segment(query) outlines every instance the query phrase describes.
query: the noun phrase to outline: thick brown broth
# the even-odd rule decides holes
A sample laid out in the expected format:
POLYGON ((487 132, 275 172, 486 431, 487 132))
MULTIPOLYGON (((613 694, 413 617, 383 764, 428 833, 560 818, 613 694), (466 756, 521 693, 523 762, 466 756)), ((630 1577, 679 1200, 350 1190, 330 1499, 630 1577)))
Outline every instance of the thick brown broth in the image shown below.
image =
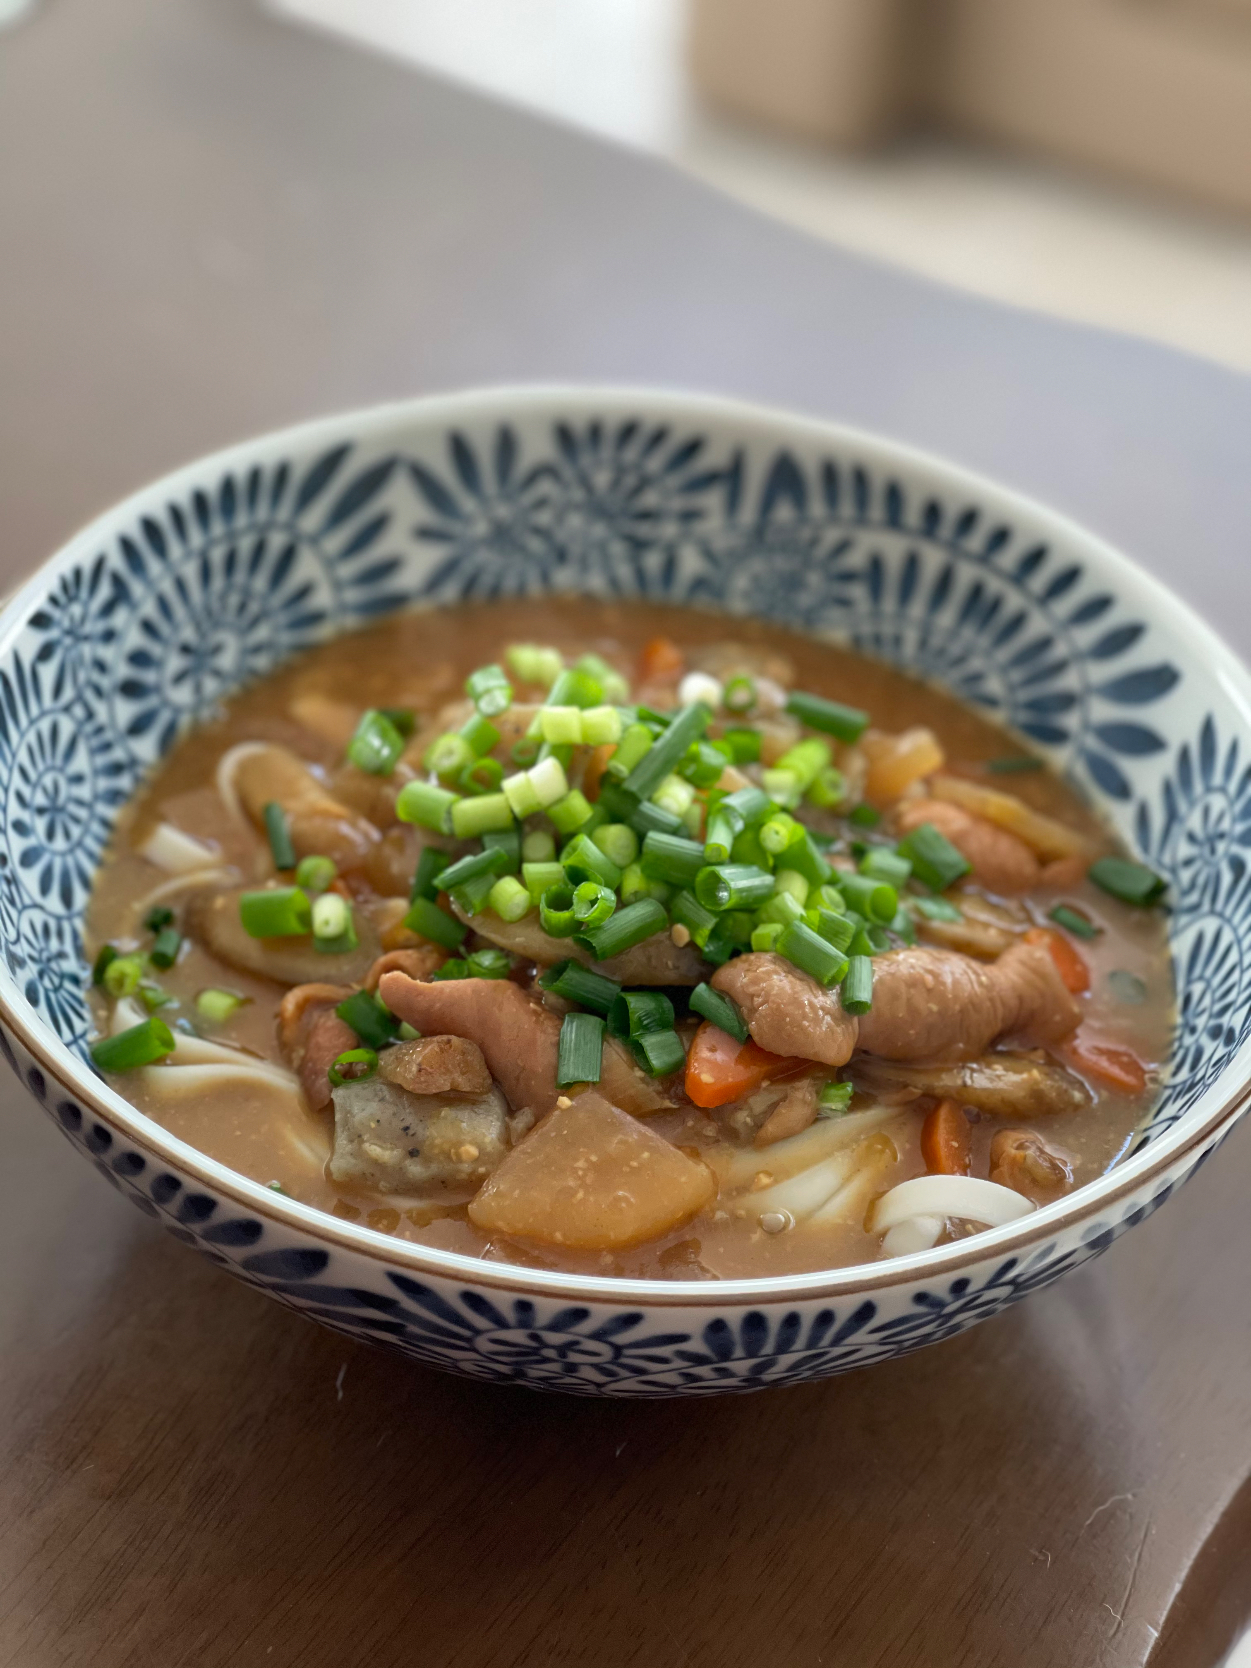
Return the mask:
MULTIPOLYGON (((213 783, 221 754, 242 741, 277 741, 328 772, 342 763, 344 734, 363 707, 413 707, 427 717, 460 696, 466 675, 516 642, 551 643, 572 659, 592 649, 631 674, 643 644, 660 633, 672 638, 697 664, 701 650, 730 641, 773 653, 789 664, 791 685, 868 709, 876 730, 892 733, 925 724, 939 736, 950 769, 1012 792, 1035 809, 1088 834, 1105 851, 1114 843, 1068 786, 1047 770, 990 777, 984 762, 1021 751, 995 725, 946 695, 863 656, 759 623, 685 609, 547 598, 401 615, 316 649, 234 698, 217 718, 182 740, 124 814, 98 877, 88 917, 89 954, 104 941, 139 946, 152 893, 168 879, 137 852, 158 822, 166 822, 219 847, 223 866, 256 885, 274 872, 265 841, 226 811, 213 783)), ((330 1180, 325 1169, 332 1138, 332 1113, 309 1113, 282 1087, 239 1081, 205 1090, 177 1085, 175 1071, 160 1066, 115 1077, 118 1089, 154 1119, 216 1160, 312 1205, 395 1236, 472 1255, 591 1272, 670 1278, 726 1278, 810 1270, 873 1259, 880 1251, 858 1208, 852 1220, 767 1235, 735 1195, 667 1235, 626 1252, 578 1253, 486 1237, 468 1222, 463 1204, 357 1193, 330 1180)), ((1161 915, 1122 906, 1084 879, 1061 890, 1039 886, 1025 902, 1035 923, 1059 900, 1077 904, 1103 931, 1079 947, 1092 975, 1086 1022, 1100 1035, 1158 1066, 1166 1057, 1173 1012, 1172 978, 1161 915)), ((162 1011, 261 1060, 282 1064, 273 1019, 282 987, 223 965, 198 943, 190 943, 160 982, 178 1004, 162 1011), (222 986, 250 999, 225 1025, 211 1029, 197 1021, 196 992, 222 986)), ((1077 1186, 1114 1164, 1154 1097, 1154 1081, 1137 1097, 1092 1085, 1096 1097, 1090 1109, 1032 1125, 1068 1157, 1077 1186)), ((711 1153, 726 1146, 728 1109, 709 1113, 685 1104, 648 1122, 673 1143, 711 1153)), ((882 1128, 899 1154, 875 1192, 926 1171, 919 1148, 920 1112, 902 1104, 882 1128)), ((988 1146, 1003 1120, 983 1116, 973 1124, 973 1175, 986 1175, 988 1146)), ((100 1028, 107 1029, 109 1004, 95 991, 100 1028)), ((769 1148, 764 1148, 759 1170, 769 1171, 769 1148)))

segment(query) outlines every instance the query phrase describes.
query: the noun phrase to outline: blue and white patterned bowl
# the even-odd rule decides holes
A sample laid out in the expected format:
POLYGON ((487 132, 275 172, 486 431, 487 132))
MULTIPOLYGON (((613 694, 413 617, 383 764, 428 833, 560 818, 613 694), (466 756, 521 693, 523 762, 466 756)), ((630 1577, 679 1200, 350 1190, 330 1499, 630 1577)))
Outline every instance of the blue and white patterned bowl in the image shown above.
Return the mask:
POLYGON ((1082 1264, 1156 1209, 1217 1146, 1246 1107, 1251 1069, 1251 679, 1186 607, 1110 548, 1042 508, 943 463, 866 435, 717 400, 650 393, 504 389, 401 404, 269 435, 189 466, 102 516, 38 571, 0 615, 0 1047, 33 1096, 107 1179, 176 1235, 251 1284, 336 1329, 471 1376, 597 1396, 699 1394, 794 1382, 871 1363, 955 1334, 1082 1264), (555 590, 649 597, 762 616, 849 642, 953 691, 1014 730, 1069 776, 1169 883, 1180 1017, 1167 1087, 1130 1156, 1109 1175, 1015 1225, 892 1263, 766 1280, 711 1283, 618 1281, 513 1268, 406 1244, 293 1203, 205 1158, 126 1104, 90 1067, 80 932, 90 882, 118 811, 161 754, 224 696, 308 646, 401 607, 555 590))

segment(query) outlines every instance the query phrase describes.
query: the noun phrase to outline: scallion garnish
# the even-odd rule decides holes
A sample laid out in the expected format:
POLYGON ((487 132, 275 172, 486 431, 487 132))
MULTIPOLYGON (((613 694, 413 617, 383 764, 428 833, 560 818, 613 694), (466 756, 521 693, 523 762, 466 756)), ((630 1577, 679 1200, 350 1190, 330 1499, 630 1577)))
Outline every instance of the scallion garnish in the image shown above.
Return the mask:
POLYGON ((647 877, 673 886, 682 887, 690 885, 706 864, 704 845, 673 834, 650 832, 644 838, 640 861, 643 872, 647 877))
POLYGON ((971 870, 972 865, 954 845, 931 823, 925 823, 910 832, 898 842, 897 851, 911 863, 913 875, 934 892, 941 892, 971 870))
POLYGON ((510 922, 521 921, 534 904, 528 888, 513 875, 506 875, 494 882, 488 895, 488 907, 503 920, 510 922))
POLYGON ((554 887, 560 887, 566 884, 565 871, 559 862, 553 860, 542 862, 525 862, 522 867, 522 880, 536 905, 544 893, 554 887))
POLYGON ((287 814, 276 799, 271 799, 264 812, 265 832, 268 837, 270 854, 273 858, 275 870, 295 869, 295 848, 291 843, 291 831, 287 823, 287 814))
POLYGON ((585 825, 592 815, 592 807, 580 790, 572 789, 561 799, 547 808, 547 816, 560 833, 569 835, 585 825))
POLYGON ((572 1011, 563 1018, 559 1037, 556 1082, 558 1087, 563 1088, 576 1084, 598 1082, 601 1074, 605 1021, 599 1014, 572 1011))
POLYGON ((656 1077, 666 1076, 685 1067, 686 1056, 682 1041, 674 1030, 647 1032, 631 1041, 630 1047, 639 1065, 650 1075, 656 1077))
POLYGON ((691 1010, 712 1023, 740 1042, 746 1042, 749 1037, 749 1030, 736 1003, 724 994, 701 982, 690 992, 689 1003, 691 1010))
POLYGON ((148 958, 153 966, 162 970, 167 970, 173 966, 177 958, 183 939, 176 927, 164 926, 157 934, 148 958))
POLYGON ((92 984, 102 987, 108 967, 119 958, 119 953, 113 944, 105 943, 99 951, 92 966, 92 984))
POLYGON ((1044 768, 1043 761, 1035 756, 1023 755, 997 758, 986 761, 985 769, 992 774, 1012 774, 1036 771, 1044 768))
POLYGON ((509 828, 513 822, 513 812, 504 793, 498 792, 475 797, 459 799, 451 806, 451 830, 458 838, 467 839, 493 831, 509 828))
POLYGON ((495 946, 485 946, 471 953, 466 959, 470 977, 499 980, 507 978, 511 970, 511 957, 502 949, 495 946))
POLYGON ((933 897, 914 897, 909 899, 909 906, 915 912, 929 919, 942 922, 958 922, 964 918, 960 909, 948 900, 940 896, 933 897))
POLYGON ((335 1012, 356 1034, 367 1047, 374 1049, 385 1048, 394 1038, 401 1022, 389 1011, 377 995, 360 989, 337 1005, 335 1012))
POLYGON ((362 716, 347 749, 347 757, 351 763, 364 772, 375 775, 391 775, 404 749, 404 737, 394 723, 379 709, 368 709, 362 716))
POLYGON ((654 742, 625 780, 624 786, 642 801, 649 799, 661 782, 671 773, 690 745, 702 736, 711 718, 710 710, 701 703, 695 703, 682 709, 673 716, 666 730, 654 742))
POLYGON ((474 756, 479 757, 489 754, 498 746, 501 738, 499 729, 486 717, 476 711, 461 727, 459 734, 465 742, 474 756))
POLYGON ((801 920, 793 921, 784 928, 776 942, 776 952, 826 987, 838 983, 844 976, 848 967, 848 959, 801 920))
POLYGON ((547 830, 537 829, 525 834, 521 843, 521 858, 525 864, 552 862, 556 854, 556 843, 554 838, 547 830))
POLYGON ((482 757, 471 760, 460 772, 456 778, 456 785, 465 793, 471 795, 482 795, 496 792, 500 789, 503 778, 503 767, 492 757, 482 757))
POLYGON ((812 694, 796 691, 790 694, 786 703, 786 711, 808 727, 829 734, 846 743, 855 743, 869 723, 869 713, 812 694))
POLYGON ((165 906, 157 906, 150 910, 143 923, 146 929, 154 934, 158 933, 164 928, 173 924, 175 920, 174 910, 165 906))
POLYGON ((576 960, 566 960, 547 970, 539 979, 541 987, 566 1000, 574 1002, 606 1017, 622 988, 617 981, 593 972, 576 960))
POLYGON ((615 1035, 622 1038, 636 1039, 645 1033, 673 1029, 675 1014, 672 1002, 663 992, 652 989, 645 990, 621 991, 613 1003, 608 1015, 609 1030, 615 1035))
POLYGON ((173 1035, 168 1025, 158 1017, 153 1016, 115 1035, 102 1039, 91 1047, 92 1059, 101 1071, 123 1072, 155 1063, 173 1052, 175 1044, 173 1035))
POLYGON ((263 939, 307 934, 311 926, 311 905, 307 894, 299 886, 286 886, 246 892, 241 895, 239 905, 241 925, 250 936, 263 939))
POLYGON ((771 953, 776 951, 778 940, 785 929, 781 922, 762 922, 753 929, 750 942, 752 951, 760 953, 771 953))
POLYGON ((228 990, 216 987, 209 987, 199 992, 195 999, 197 1011, 206 1022, 213 1024, 222 1024, 229 1020, 238 1009, 251 999, 228 990))
POLYGON ((850 959, 842 987, 842 1005, 847 1012, 858 1015, 868 1012, 872 1004, 873 969, 871 958, 854 954, 850 959))
POLYGON ((901 888, 910 877, 912 866, 908 858, 886 847, 874 845, 859 862, 859 873, 868 878, 889 884, 897 889, 901 888))
POLYGON ((421 896, 414 899, 403 923, 406 928, 428 941, 448 950, 456 949, 463 941, 468 931, 467 926, 439 907, 432 898, 421 896))
POLYGON ((575 662, 575 669, 595 679, 603 691, 602 697, 604 701, 615 703, 625 702, 629 696, 629 684, 623 675, 596 653, 587 652, 575 662))
POLYGON ((605 700, 605 692, 602 682, 588 671, 577 668, 567 668, 562 671, 549 690, 546 706, 571 706, 581 709, 588 709, 600 706, 605 700))
POLYGON ((539 899, 539 914, 541 927, 549 936, 558 938, 571 937, 578 929, 578 923, 574 911, 572 887, 563 881, 545 891, 539 899))
POLYGON ((836 950, 844 954, 848 952, 855 938, 857 928, 855 923, 845 915, 818 905, 812 912, 816 919, 808 923, 820 936, 836 950))
POLYGON ((509 865, 508 851, 497 847, 488 847, 478 852, 469 854, 448 865, 439 876, 439 889, 449 893, 482 875, 488 875, 494 879, 505 873, 509 865))
POLYGON ((505 711, 511 705, 513 692, 506 676, 501 667, 493 664, 478 669, 466 679, 465 691, 481 715, 489 719, 505 711))
POLYGON ((616 907, 616 895, 614 889, 589 879, 577 885, 573 894, 574 915, 582 930, 598 926, 609 919, 616 907))
POLYGON ((844 1113, 849 1109, 854 1090, 850 1082, 833 1081, 825 1083, 818 1093, 818 1116, 831 1116, 844 1113))
POLYGON ((505 659, 509 668, 521 682, 550 689, 563 669, 563 658, 556 648, 525 644, 516 644, 508 647, 505 652, 505 659))
POLYGON ((707 865, 698 871, 693 885, 697 900, 706 908, 716 911, 743 909, 753 910, 773 894, 776 879, 769 871, 746 864, 707 865))
POLYGON ((108 994, 116 998, 132 995, 138 988, 144 973, 143 959, 137 954, 132 953, 125 955, 116 955, 106 966, 103 973, 103 985, 108 994))
POLYGON ((791 841, 775 858, 775 866, 779 871, 792 870, 801 873, 811 886, 822 886, 832 878, 833 869, 806 829, 801 828, 800 837, 791 841))
POLYGON ((411 781, 404 785, 397 797, 395 807, 397 817, 400 821, 424 827, 445 834, 452 832, 451 811, 460 801, 458 795, 430 783, 411 781))
POLYGON ((833 765, 827 765, 819 772, 807 789, 806 796, 810 804, 818 808, 831 808, 841 805, 846 796, 847 790, 846 781, 841 771, 833 765))
POLYGON ((877 826, 882 820, 881 813, 865 802, 851 809, 848 819, 851 823, 859 827, 870 828, 877 826))
POLYGON ((571 882, 593 881, 614 891, 620 883, 622 871, 587 834, 578 834, 563 847, 559 860, 571 882))
POLYGON ((347 953, 359 946, 350 904, 337 893, 327 892, 316 898, 312 905, 311 918, 314 948, 321 953, 334 954, 347 953))
POLYGON ((758 729, 744 727, 727 729, 721 739, 730 746, 733 756, 733 762, 738 765, 758 762, 761 755, 761 733, 758 729))
POLYGON ((616 911, 608 921, 577 936, 577 943, 598 961, 607 960, 640 943, 667 927, 668 921, 665 910, 659 902, 651 898, 639 900, 616 911))
POLYGON ((413 734, 416 722, 416 713, 414 708, 403 708, 385 707, 377 710, 388 720, 402 737, 406 740, 413 734))
POLYGON ((722 704, 725 710, 737 714, 746 714, 754 708, 758 699, 755 681, 748 675, 738 675, 732 677, 725 683, 722 698, 722 704))
POLYGON ((327 1069, 327 1076, 332 1086, 337 1088, 352 1082, 363 1081, 374 1076, 378 1068, 378 1057, 376 1051, 368 1046, 348 1050, 340 1054, 327 1069))
POLYGON ((419 898, 434 899, 441 888, 439 883, 441 875, 450 864, 451 860, 447 854, 433 847, 424 847, 420 854, 410 890, 410 902, 414 902, 419 898))
POLYGON ((1086 916, 1068 905, 1058 904, 1049 911, 1049 918, 1076 936, 1085 940, 1092 940, 1099 936, 1101 929, 1086 916))
POLYGON ((605 823, 595 829, 591 835, 594 844, 623 872, 638 857, 640 846, 637 834, 626 823, 605 823))
POLYGON ((1105 892, 1123 902, 1138 907, 1150 907, 1161 899, 1166 889, 1165 880, 1143 865, 1128 859, 1109 856, 1097 859, 1088 870, 1088 877, 1105 892))
POLYGON ((310 894, 319 894, 327 891, 337 875, 337 867, 331 858, 321 855, 311 855, 301 859, 296 866, 294 878, 297 885, 310 894))

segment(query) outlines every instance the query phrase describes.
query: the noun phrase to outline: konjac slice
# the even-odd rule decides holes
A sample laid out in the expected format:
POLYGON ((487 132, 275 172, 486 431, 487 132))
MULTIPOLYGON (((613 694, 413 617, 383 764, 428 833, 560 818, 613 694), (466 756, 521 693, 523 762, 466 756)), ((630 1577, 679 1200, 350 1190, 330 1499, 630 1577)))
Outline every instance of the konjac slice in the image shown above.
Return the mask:
POLYGON ((470 1221, 483 1233, 516 1236, 544 1244, 582 1250, 619 1250, 653 1239, 690 1220, 716 1195, 716 1181, 709 1170, 591 1090, 546 1118, 502 1163, 469 1206, 470 1221))

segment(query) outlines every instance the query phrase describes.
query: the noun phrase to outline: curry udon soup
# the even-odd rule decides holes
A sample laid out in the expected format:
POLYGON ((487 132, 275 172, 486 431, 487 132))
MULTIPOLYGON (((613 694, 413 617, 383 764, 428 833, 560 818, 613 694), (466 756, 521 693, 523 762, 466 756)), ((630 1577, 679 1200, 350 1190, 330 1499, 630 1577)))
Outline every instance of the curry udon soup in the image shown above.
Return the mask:
POLYGON ((781 630, 693 611, 549 598, 408 614, 316 649, 249 689, 174 750, 123 816, 90 909, 97 1066, 136 1106, 212 1158, 305 1203, 409 1241, 534 1266, 623 1275, 713 1279, 820 1269, 902 1254, 1012 1220, 1096 1177, 1115 1161, 1149 1107, 1170 1034, 1172 987, 1157 877, 1126 857, 1069 788, 979 715, 882 665, 781 630))

